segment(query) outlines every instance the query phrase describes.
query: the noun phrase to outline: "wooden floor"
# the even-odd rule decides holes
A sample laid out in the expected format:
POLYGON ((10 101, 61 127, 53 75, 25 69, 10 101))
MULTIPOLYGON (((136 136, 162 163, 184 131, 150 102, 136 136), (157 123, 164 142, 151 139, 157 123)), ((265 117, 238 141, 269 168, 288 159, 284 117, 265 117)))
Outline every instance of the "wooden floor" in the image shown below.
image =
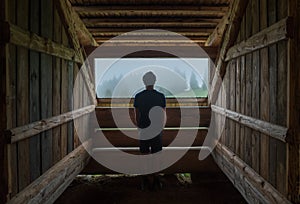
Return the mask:
POLYGON ((67 189, 56 202, 56 204, 98 203, 105 204, 145 204, 149 203, 154 204, 181 204, 186 203, 191 204, 195 203, 214 204, 241 204, 246 203, 243 198, 224 175, 208 175, 201 174, 197 175, 192 175, 192 184, 179 182, 175 175, 165 175, 160 177, 163 183, 163 189, 158 191, 141 191, 139 188, 141 179, 139 176, 133 177, 128 177, 124 176, 120 177, 99 177, 86 180, 86 178, 77 178, 67 189))

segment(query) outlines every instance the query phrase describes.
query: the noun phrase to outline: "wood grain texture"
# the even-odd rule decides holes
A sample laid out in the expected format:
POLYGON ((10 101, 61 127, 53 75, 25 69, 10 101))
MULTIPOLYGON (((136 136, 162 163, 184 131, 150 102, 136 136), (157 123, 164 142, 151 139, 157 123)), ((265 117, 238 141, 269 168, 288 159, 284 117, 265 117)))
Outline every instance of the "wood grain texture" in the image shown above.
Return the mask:
MULTIPOLYGON (((200 122, 196 121, 200 127, 208 127, 210 122, 210 108, 206 107, 207 108, 201 107, 202 108, 194 107, 182 107, 180 108, 167 108, 166 110, 167 118, 166 127, 178 127, 181 125, 190 126, 187 124, 195 124, 195 119, 200 118, 200 122), (180 124, 181 119, 186 124, 180 124), (200 113, 200 117, 195 114, 200 113), (181 115, 182 112, 185 115, 181 115)), ((112 128, 117 126, 114 121, 112 112, 111 108, 102 108, 96 107, 96 114, 100 127, 105 128, 112 128)), ((118 128, 122 128, 122 127, 126 128, 135 127, 132 122, 127 119, 129 114, 131 121, 134 116, 134 108, 125 108, 119 107, 117 108, 113 108, 114 111, 114 115, 117 115, 119 120, 118 128)))
POLYGON ((291 203, 286 197, 279 192, 269 183, 265 180, 246 163, 235 154, 231 151, 225 146, 219 143, 216 148, 213 155, 218 165, 225 173, 230 179, 244 197, 249 203, 291 203))
MULTIPOLYGON (((270 98, 269 90, 270 92, 269 75, 269 69, 268 48, 264 48, 260 50, 260 72, 261 70, 260 79, 260 94, 261 98, 260 103, 260 119, 268 122, 269 120, 269 108, 270 98)), ((261 143, 260 154, 261 154, 260 161, 260 173, 263 178, 267 180, 269 180, 269 138, 266 134, 261 134, 261 143)), ((261 0, 260 3, 260 26, 261 30, 262 30, 268 27, 267 0, 261 0)))
MULTIPOLYGON (((27 48, 18 47, 17 50, 17 111, 18 115, 17 120, 17 125, 20 126, 27 124, 29 121, 29 75, 28 77, 29 71, 29 64, 28 60, 29 54, 27 48)), ((29 140, 25 140, 18 143, 18 167, 19 191, 26 187, 30 182, 30 178, 29 145, 29 140), (22 167, 22 170, 19 169, 22 167)), ((16 12, 20 15, 17 16, 17 24, 24 29, 27 29, 29 20, 28 18, 29 10, 29 1, 25 0, 16 4, 17 8, 16 12)))
MULTIPOLYGON (((52 110, 53 116, 61 115, 61 76, 62 60, 58 58, 54 58, 53 61, 53 89, 52 106, 53 106, 52 110)), ((61 156, 61 127, 59 126, 55 128, 53 128, 52 145, 53 143, 52 150, 52 156, 53 162, 54 164, 58 162, 62 157, 61 156)), ((62 44, 62 26, 60 20, 60 18, 55 8, 54 10, 54 26, 53 41, 57 42, 62 44)))
POLYGON ((68 155, 61 160, 47 171, 40 177, 35 181, 28 186, 22 191, 10 200, 7 204, 36 203, 53 203, 64 191, 70 184, 77 175, 78 175, 89 160, 90 157, 85 148, 89 148, 91 141, 84 142, 84 144, 77 148, 68 155))

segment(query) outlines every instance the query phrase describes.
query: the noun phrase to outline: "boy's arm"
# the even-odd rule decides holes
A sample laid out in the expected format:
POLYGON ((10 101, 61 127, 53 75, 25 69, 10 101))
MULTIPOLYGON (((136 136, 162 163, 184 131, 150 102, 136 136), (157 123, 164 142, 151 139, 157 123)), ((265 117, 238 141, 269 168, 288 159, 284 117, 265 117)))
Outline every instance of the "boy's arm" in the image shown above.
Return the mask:
POLYGON ((135 114, 133 115, 135 116, 134 119, 134 123, 137 127, 139 114, 139 109, 135 107, 134 110, 135 114))

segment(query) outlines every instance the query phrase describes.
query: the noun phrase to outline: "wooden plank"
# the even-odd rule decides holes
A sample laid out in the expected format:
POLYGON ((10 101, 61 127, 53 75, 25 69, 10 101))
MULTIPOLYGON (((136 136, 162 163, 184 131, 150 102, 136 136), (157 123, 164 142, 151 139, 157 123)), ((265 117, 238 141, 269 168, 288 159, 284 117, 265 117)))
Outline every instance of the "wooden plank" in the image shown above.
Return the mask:
MULTIPOLYGON (((250 116, 251 116, 252 112, 252 54, 247 54, 245 57, 245 65, 246 79, 245 77, 246 83, 245 104, 245 115, 250 116)), ((252 159, 251 150, 251 145, 252 147, 251 140, 252 131, 250 128, 246 127, 245 128, 245 159, 244 161, 251 166, 252 159)), ((245 36, 247 40, 252 34, 252 7, 251 3, 249 3, 246 11, 245 22, 245 36)))
POLYGON ((90 148, 91 141, 84 142, 84 144, 77 148, 67 156, 65 157, 47 171, 40 177, 26 188, 9 201, 8 204, 45 203, 52 203, 60 196, 73 180, 81 171, 88 162, 90 155, 86 152, 86 148, 90 148))
MULTIPOLYGON (((260 119, 268 122, 269 120, 269 106, 270 102, 269 95, 270 97, 269 90, 270 92, 269 75, 269 69, 268 48, 264 48, 260 50, 260 68, 261 72, 260 77, 261 77, 260 82, 260 94, 261 98, 260 103, 260 115, 261 115, 260 119)), ((266 134, 261 134, 261 145, 260 152, 261 156, 260 161, 260 173, 262 177, 268 181, 269 179, 269 138, 266 134)), ((260 3, 260 26, 261 30, 267 28, 268 24, 267 4, 267 0, 261 0, 260 3)))
MULTIPOLYGON (((77 132, 75 126, 74 129, 74 144, 73 148, 75 149, 76 148, 80 145, 80 140, 77 132)), ((74 67, 74 73, 73 82, 75 85, 76 78, 77 80, 77 75, 79 72, 79 68, 77 64, 75 62, 74 67)))
MULTIPOLYGON (((67 66, 68 78, 68 91, 67 89, 68 95, 68 111, 72 111, 73 107, 72 108, 73 104, 73 75, 74 63, 69 61, 67 66)), ((67 151, 68 153, 72 151, 73 149, 74 141, 73 134, 74 136, 73 127, 73 122, 69 122, 67 125, 68 132, 67 139, 67 151)))
MULTIPOLYGON (((67 65, 68 61, 64 60, 62 60, 61 77, 61 113, 65 113, 68 112, 68 97, 67 99, 68 84, 67 65)), ((67 124, 63 124, 62 126, 61 124, 61 155, 62 159, 66 154, 67 156, 67 124)), ((62 42, 64 45, 68 45, 68 41, 67 36, 64 31, 64 29, 63 28, 62 38, 62 42)))
POLYGON ((279 192, 269 183, 265 180, 254 170, 246 163, 235 154, 226 147, 218 142, 218 144, 214 152, 213 156, 219 167, 223 170, 225 165, 229 166, 229 168, 234 170, 234 174, 227 174, 233 183, 244 197, 249 203, 253 203, 253 200, 255 201, 254 203, 291 203, 286 197, 279 192), (240 183, 243 185, 236 185, 240 183), (223 158, 222 160, 217 158, 223 158))
POLYGON ((35 51, 40 52, 65 59, 72 60, 78 62, 80 62, 80 60, 76 53, 74 49, 69 48, 62 45, 54 42, 48 38, 42 37, 38 35, 34 32, 30 32, 15 25, 11 24, 10 25, 10 43, 30 49, 35 51))
MULTIPOLYGON (((269 46, 269 70, 270 96, 269 113, 270 118, 270 122, 276 124, 277 122, 277 107, 278 109, 277 102, 277 69, 278 71, 277 64, 277 58, 278 60, 277 53, 277 46, 276 44, 269 46)), ((270 138, 269 161, 269 181, 272 185, 276 187, 276 179, 277 171, 276 173, 277 165, 277 146, 276 142, 277 141, 272 138, 270 138)), ((268 25, 271 25, 277 22, 277 5, 276 0, 269 0, 268 5, 268 25)))
MULTIPOLYGON (((191 107, 171 108, 171 107, 166 109, 167 118, 166 127, 179 127, 184 124, 180 124, 180 120, 184 121, 185 125, 188 126, 189 122, 187 121, 193 121, 189 124, 195 124, 195 119, 198 118, 200 119, 199 124, 200 127, 208 127, 210 122, 210 107, 191 107), (200 117, 196 115, 199 109, 200 117), (185 115, 181 115, 181 111, 183 114, 185 115)), ((96 107, 96 115, 98 119, 98 122, 101 128, 111 128, 116 127, 111 110, 111 108, 104 108, 96 107)), ((128 111, 131 119, 133 119, 134 115, 134 108, 127 108, 119 107, 114 109, 114 114, 119 116, 119 124, 118 128, 126 128, 135 127, 131 121, 128 121, 128 111)))
MULTIPOLYGON (((240 105, 241 97, 241 59, 237 59, 236 62, 236 82, 235 87, 236 87, 235 91, 235 95, 236 111, 237 112, 241 113, 241 103, 240 105)), ((241 154, 241 148, 242 144, 241 137, 241 126, 238 122, 236 125, 235 134, 235 153, 240 156, 241 154)))
MULTIPOLYGON (((99 129, 95 130, 95 134, 93 136, 93 147, 105 147, 103 144, 103 139, 102 135, 104 135, 110 143, 116 147, 138 147, 139 145, 139 140, 137 140, 127 136, 128 135, 129 135, 133 137, 138 138, 138 132, 136 128, 129 129, 127 128, 126 130, 114 129, 109 128, 107 129, 99 129)), ((188 137, 196 131, 197 131, 197 136, 193 144, 193 146, 202 146, 204 141, 207 134, 208 129, 206 128, 198 128, 198 130, 190 129, 170 128, 166 128, 163 132, 162 140, 163 146, 167 146, 170 145, 177 135, 179 131, 182 131, 181 135, 186 135, 184 136, 188 137)), ((178 146, 183 146, 185 143, 185 139, 183 136, 177 143, 178 146)))
POLYGON ((291 25, 291 18, 287 17, 256 34, 252 36, 248 39, 230 48, 227 53, 226 58, 225 60, 228 61, 234 58, 253 52, 284 40, 286 40, 290 37, 292 37, 292 32, 290 27, 291 25))
MULTIPOLYGON (((81 45, 85 46, 89 46, 89 45, 93 46, 97 46, 97 44, 94 39, 93 37, 87 29, 80 18, 71 5, 69 1, 63 0, 64 1, 59 0, 55 0, 54 3, 64 25, 68 30, 68 32, 70 35, 70 40, 74 40, 78 38, 81 45)), ((80 48, 80 45, 76 43, 77 44, 74 44, 75 49, 80 48)))
MULTIPOLYGON (((53 79, 52 81, 53 73, 53 60, 52 56, 41 53, 41 79, 40 83, 41 89, 41 93, 40 97, 41 103, 41 118, 48 118, 52 116, 52 85, 53 79)), ((41 1, 41 36, 52 39, 53 35, 53 5, 51 0, 41 1)), ((42 164, 41 162, 42 173, 49 169, 52 165, 52 130, 48 130, 48 131, 41 133, 41 158, 42 164)))
MULTIPOLYGON (((225 61, 225 58, 228 50, 234 43, 236 39, 240 29, 241 21, 242 19, 249 1, 247 0, 238 0, 233 3, 231 10, 229 12, 229 24, 225 34, 219 55, 219 57, 217 60, 216 66, 217 70, 215 71, 219 74, 215 74, 216 79, 217 78, 219 77, 223 78, 225 74, 226 70, 227 64, 225 61)), ((213 80, 214 83, 212 84, 211 91, 211 103, 214 104, 214 100, 215 102, 217 96, 220 89, 220 85, 217 80, 213 80)))
MULTIPOLYGON (((251 116, 255 118, 260 118, 260 66, 260 62, 259 51, 254 51, 252 54, 252 103, 251 112, 252 112, 251 116)), ((251 143, 252 143, 251 147, 252 162, 251 160, 252 167, 255 171, 259 173, 260 167, 260 134, 257 130, 252 132, 251 143)), ((260 14, 259 12, 260 4, 259 0, 252 0, 252 20, 253 18, 252 27, 252 34, 255 34, 254 35, 258 33, 260 29, 260 20, 259 22, 260 14)))
MULTIPOLYGON (((60 108, 61 102, 61 74, 62 60, 58 58, 54 58, 53 61, 53 93, 52 106, 53 104, 52 112, 52 116, 56 116, 61 114, 61 106, 60 108)), ((53 143, 52 150, 52 156, 53 162, 54 164, 58 162, 61 158, 61 140, 60 135, 61 137, 61 127, 59 126, 54 128, 53 127, 53 131, 52 142, 53 143)), ((56 10, 54 8, 54 28, 53 41, 60 43, 62 42, 62 27, 59 16, 56 10)))
MULTIPOLYGON (((240 114, 245 114, 246 95, 246 75, 245 60, 245 56, 241 56, 240 58, 241 68, 241 97, 240 101, 241 105, 240 114)), ((241 148, 241 152, 240 155, 243 160, 245 159, 245 151, 246 147, 245 138, 245 129, 244 125, 240 125, 240 134, 241 134, 240 138, 241 142, 240 144, 241 148)), ((245 38, 245 16, 244 16, 242 21, 241 28, 241 40, 244 40, 245 38)))
MULTIPOLYGON (((230 82, 230 77, 231 71, 230 73, 231 64, 232 62, 228 63, 230 64, 227 64, 228 67, 224 77, 224 87, 225 101, 225 106, 223 106, 227 109, 230 109, 230 104, 231 100, 230 93, 230 87, 231 83, 230 82)), ((230 122, 226 117, 225 122, 225 141, 224 145, 229 146, 230 141, 231 137, 230 132, 230 122)))
POLYGON ((28 138, 32 136, 43 132, 51 129, 55 127, 59 126, 72 120, 80 117, 93 111, 94 111, 95 105, 91 105, 89 106, 65 113, 63 114, 38 121, 22 126, 14 128, 11 129, 6 131, 6 135, 10 137, 10 143, 14 143, 28 138))
MULTIPOLYGON (((189 150, 181 159, 174 164, 168 168, 161 171, 161 173, 171 174, 178 173, 190 172, 193 173, 221 173, 219 168, 217 168, 217 166, 211 156, 207 157, 205 160, 199 161, 198 157, 199 151, 200 150, 189 150)), ((92 158, 86 167, 81 173, 84 174, 107 174, 118 173, 106 168, 93 159, 92 158)), ((101 152, 97 154, 103 154, 103 152, 101 152)), ((135 151, 136 154, 139 151, 135 151)), ((133 153, 135 152, 131 152, 129 153, 133 153)))
MULTIPOLYGON (((30 123, 40 120, 40 99, 39 101, 40 88, 39 84, 40 80, 40 54, 35 51, 30 51, 29 54, 30 68, 29 72, 30 80, 29 84, 30 104, 30 123)), ((41 164, 40 157, 41 159, 40 140, 40 135, 36 135, 35 137, 30 138, 29 142, 30 150, 30 180, 32 181, 39 177, 41 173, 41 164)), ((40 4, 38 0, 30 0, 30 32, 39 33, 40 27, 40 4)))
POLYGON ((84 77, 84 81, 88 89, 89 96, 92 101, 96 104, 96 102, 95 85, 91 82, 94 80, 91 80, 84 62, 85 60, 82 52, 81 45, 88 46, 96 46, 98 45, 85 26, 77 14, 72 7, 69 1, 63 0, 55 0, 54 2, 56 6, 56 8, 60 16, 64 26, 67 31, 68 36, 71 43, 74 48, 79 56, 81 63, 84 67, 81 72, 84 77))
POLYGON ((205 46, 219 46, 221 43, 224 33, 225 30, 228 25, 229 16, 227 15, 230 13, 226 13, 221 20, 214 30, 210 35, 207 40, 205 44, 205 46))
MULTIPOLYGON (((230 110, 235 111, 236 111, 236 102, 235 98, 236 98, 235 92, 236 86, 235 81, 236 83, 236 60, 233 60, 231 63, 230 70, 228 70, 230 73, 230 105, 229 103, 230 110)), ((233 152, 235 148, 235 141, 236 137, 235 132, 236 131, 235 127, 236 123, 233 121, 229 121, 230 131, 229 140, 229 144, 228 146, 233 152)))
POLYGON ((251 117, 220 107, 213 105, 212 104, 211 108, 213 112, 223 115, 247 127, 265 134, 270 136, 275 139, 284 142, 286 142, 287 137, 288 133, 288 128, 274 124, 251 117))
MULTIPOLYGON (((8 47, 9 50, 7 58, 7 75, 6 79, 7 83, 7 96, 8 100, 7 107, 7 128, 14 128, 17 124, 16 119, 17 121, 16 114, 17 110, 16 89, 16 72, 17 74, 16 67, 17 62, 16 57, 17 57, 16 52, 16 46, 10 44, 8 47)), ((8 148, 8 162, 9 160, 8 169, 8 190, 9 196, 7 197, 14 196, 18 191, 18 176, 17 169, 18 171, 17 154, 17 144, 12 144, 7 146, 8 148)), ((8 16, 8 20, 13 23, 16 23, 16 14, 15 16, 16 8, 16 4, 15 0, 7 1, 8 16)))
MULTIPOLYGON (((287 83, 288 83, 287 70, 287 60, 288 54, 287 43, 286 41, 282 41, 278 43, 278 77, 277 102, 278 106, 277 111, 278 116, 277 119, 278 124, 282 126, 287 127, 287 99, 288 97, 287 92, 288 88, 287 83)), ((277 190, 283 194, 283 195, 287 195, 287 181, 288 177, 287 173, 287 144, 277 141, 277 167, 276 171, 277 173, 276 177, 276 182, 277 190)), ((287 2, 277 1, 277 6, 278 20, 286 18, 287 14, 287 2)))
POLYGON ((288 45, 288 87, 289 85, 288 94, 288 124, 287 124, 291 131, 290 130, 288 149, 288 195, 293 203, 300 203, 300 189, 299 185, 300 169, 299 162, 300 164, 300 144, 299 140, 300 136, 300 118, 299 120, 300 111, 299 107, 300 101, 299 93, 300 81, 300 72, 298 68, 297 64, 299 64, 300 56, 299 48, 300 40, 300 29, 299 25, 300 19, 300 5, 299 1, 288 0, 288 15, 293 16, 295 20, 294 24, 295 38, 289 40, 288 45))
MULTIPOLYGON (((20 126, 27 124, 29 121, 29 78, 28 76, 29 72, 29 68, 28 59, 29 57, 27 48, 18 47, 17 50, 17 111, 18 115, 17 120, 17 125, 20 126)), ((18 167, 19 191, 23 189, 30 183, 29 150, 29 140, 25 140, 18 143, 18 167)), ((16 4, 17 8, 16 12, 18 13, 17 18, 17 24, 24 29, 27 29, 29 20, 28 18, 29 10, 29 1, 25 0, 16 4)))
MULTIPOLYGON (((6 203, 8 196, 8 172, 7 168, 9 162, 7 156, 8 150, 7 145, 5 139, 4 131, 7 127, 7 111, 6 107, 7 89, 8 91, 7 86, 8 85, 6 80, 7 74, 7 65, 8 67, 7 61, 8 53, 9 55, 8 45, 4 43, 0 43, 0 72, 1 76, 0 78, 1 82, 0 95, 1 99, 0 100, 0 109, 2 116, 0 120, 0 176, 1 174, 0 179, 1 184, 0 189, 0 203, 2 204, 6 203)), ((1 1, 0 4, 0 9, 2 12, 0 15, 0 21, 5 21, 8 17, 8 8, 6 4, 9 2, 5 1, 1 1)), ((2 32, 6 32, 4 31, 2 30, 2 32)))

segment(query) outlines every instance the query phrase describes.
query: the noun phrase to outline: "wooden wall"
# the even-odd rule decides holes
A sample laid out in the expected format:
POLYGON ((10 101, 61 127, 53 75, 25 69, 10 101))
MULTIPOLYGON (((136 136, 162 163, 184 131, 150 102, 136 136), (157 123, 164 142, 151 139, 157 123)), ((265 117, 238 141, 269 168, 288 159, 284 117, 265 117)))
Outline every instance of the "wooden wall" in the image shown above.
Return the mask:
MULTIPOLYGON (((61 58, 42 52, 38 52, 31 49, 13 44, 8 44, 6 51, 7 64, 6 71, 6 96, 7 100, 6 109, 6 116, 7 120, 5 129, 11 129, 29 124, 33 122, 57 116, 67 112, 72 111, 72 93, 75 77, 78 72, 79 66, 75 62, 61 58)), ((70 152, 79 145, 79 140, 73 136, 74 131, 73 122, 71 121, 60 126, 42 132, 34 136, 19 141, 8 146, 8 199, 18 193, 70 152)), ((6 0, 6 21, 21 28, 58 44, 62 44, 66 47, 71 47, 68 37, 52 0, 24 0, 20 1, 14 0, 6 0)))
MULTIPOLYGON (((295 192, 291 192, 289 185, 292 185, 297 191, 299 200, 299 185, 297 184, 297 177, 299 180, 299 173, 295 172, 299 167, 289 171, 288 161, 289 163, 288 151, 289 143, 287 130, 291 128, 289 120, 289 116, 294 114, 290 104, 294 97, 289 94, 291 89, 290 82, 296 79, 289 76, 298 75, 291 67, 290 60, 292 57, 289 50, 294 37, 288 33, 289 22, 287 18, 289 14, 289 5, 287 1, 275 0, 250 0, 242 20, 238 36, 233 47, 229 49, 225 57, 227 62, 226 73, 223 81, 224 89, 220 92, 223 97, 220 97, 216 105, 232 112, 230 113, 239 114, 241 118, 227 117, 226 120, 225 129, 222 135, 221 143, 233 153, 234 157, 238 157, 275 188, 280 194, 289 199, 295 201, 295 192), (264 131, 263 127, 254 128, 240 122, 246 116, 251 116, 249 123, 258 120, 277 127, 286 130, 283 140, 272 136, 271 131, 264 131), (286 32, 283 36, 275 35, 280 32, 279 25, 281 21, 285 25, 286 32), (274 35, 264 31, 274 25, 277 29, 274 35), (259 36, 254 39, 253 36, 259 36)), ((253 191, 247 191, 242 192, 249 202, 255 202, 260 200, 257 195, 253 194, 252 196, 257 198, 250 198, 253 191)), ((299 156, 296 152, 294 167, 296 162, 299 164, 299 156)))

